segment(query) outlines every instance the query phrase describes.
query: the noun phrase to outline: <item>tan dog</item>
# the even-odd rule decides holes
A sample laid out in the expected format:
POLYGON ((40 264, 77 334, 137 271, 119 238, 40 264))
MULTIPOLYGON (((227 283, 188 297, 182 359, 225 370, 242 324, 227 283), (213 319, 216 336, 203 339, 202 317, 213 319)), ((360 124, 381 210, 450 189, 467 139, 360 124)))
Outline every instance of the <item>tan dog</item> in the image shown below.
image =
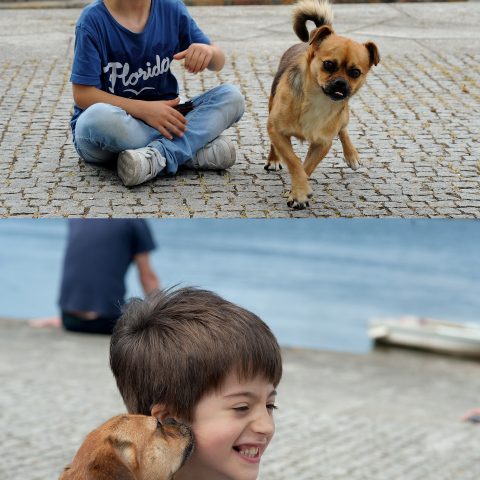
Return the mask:
POLYGON ((308 200, 313 194, 308 182, 308 178, 330 149, 334 138, 338 135, 341 141, 346 162, 354 170, 359 167, 359 156, 347 132, 349 117, 348 101, 362 86, 372 65, 377 65, 380 61, 378 49, 373 42, 362 44, 335 34, 332 28, 333 15, 328 0, 303 0, 293 9, 293 27, 296 34, 304 43, 295 45, 286 51, 282 57, 272 87, 269 103, 268 131, 271 141, 271 148, 265 170, 281 168, 280 161, 286 162, 292 181, 292 187, 287 203, 290 208, 302 209, 308 206, 308 200), (292 149, 291 136, 310 142, 309 150, 303 165, 292 149), (317 27, 309 34, 306 25, 307 20, 313 21, 317 27))
POLYGON ((67 466, 59 480, 171 480, 174 474, 187 460, 193 449, 193 436, 189 427, 179 423, 172 419, 168 419, 162 424, 154 417, 139 415, 124 415, 115 416, 88 435, 78 451, 71 465, 67 466))

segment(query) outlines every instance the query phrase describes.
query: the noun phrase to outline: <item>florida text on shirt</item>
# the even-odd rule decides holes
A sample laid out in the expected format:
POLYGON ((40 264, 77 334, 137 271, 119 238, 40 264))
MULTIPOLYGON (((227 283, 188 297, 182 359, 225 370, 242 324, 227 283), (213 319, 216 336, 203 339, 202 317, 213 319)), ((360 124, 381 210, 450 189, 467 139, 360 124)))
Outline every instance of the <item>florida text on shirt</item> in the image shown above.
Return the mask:
POLYGON ((130 92, 138 96, 142 92, 145 90, 155 90, 155 87, 151 86, 145 86, 138 91, 133 88, 141 80, 145 81, 151 78, 157 77, 169 71, 170 67, 170 58, 168 57, 162 58, 157 54, 154 62, 148 61, 145 63, 144 67, 140 67, 135 71, 130 72, 130 67, 129 63, 114 62, 110 62, 102 69, 106 74, 110 73, 108 78, 110 84, 108 88, 111 93, 115 93, 115 88, 117 80, 122 82, 123 86, 123 92, 130 92))

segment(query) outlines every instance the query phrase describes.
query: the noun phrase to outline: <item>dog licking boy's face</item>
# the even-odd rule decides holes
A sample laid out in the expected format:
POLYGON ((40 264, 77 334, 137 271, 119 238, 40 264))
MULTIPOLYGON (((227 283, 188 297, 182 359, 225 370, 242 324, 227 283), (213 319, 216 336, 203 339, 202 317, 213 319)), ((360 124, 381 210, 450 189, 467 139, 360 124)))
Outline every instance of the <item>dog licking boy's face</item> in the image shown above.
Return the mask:
POLYGON ((183 465, 189 457, 193 449, 193 436, 190 428, 170 418, 161 423, 154 416, 132 415, 125 414, 114 417, 93 431, 88 435, 78 451, 72 463, 65 469, 59 480, 103 480, 107 479, 138 480, 171 480, 173 476, 183 465))

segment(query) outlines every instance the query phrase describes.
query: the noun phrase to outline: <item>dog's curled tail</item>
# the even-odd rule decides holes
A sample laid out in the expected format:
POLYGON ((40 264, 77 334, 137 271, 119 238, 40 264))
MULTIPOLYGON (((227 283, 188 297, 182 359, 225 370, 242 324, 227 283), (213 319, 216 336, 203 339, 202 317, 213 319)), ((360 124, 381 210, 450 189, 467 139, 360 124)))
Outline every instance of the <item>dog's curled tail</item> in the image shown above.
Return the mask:
POLYGON ((306 22, 310 20, 314 22, 317 28, 323 25, 333 25, 333 12, 330 4, 328 0, 302 0, 297 3, 293 10, 293 29, 297 36, 304 42, 309 42, 309 33, 306 26, 306 22))

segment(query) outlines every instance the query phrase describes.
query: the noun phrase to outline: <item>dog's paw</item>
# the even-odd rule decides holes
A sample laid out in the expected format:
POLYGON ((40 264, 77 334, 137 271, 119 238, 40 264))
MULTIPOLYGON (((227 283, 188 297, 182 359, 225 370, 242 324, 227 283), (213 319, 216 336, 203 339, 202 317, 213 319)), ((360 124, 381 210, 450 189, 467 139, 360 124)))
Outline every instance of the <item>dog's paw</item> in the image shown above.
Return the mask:
POLYGON ((354 170, 357 170, 360 166, 360 159, 357 151, 355 149, 355 151, 350 153, 350 154, 345 156, 345 160, 348 166, 354 170))
POLYGON ((291 192, 288 198, 287 205, 289 207, 296 210, 302 210, 310 206, 309 203, 309 199, 312 198, 313 194, 312 192, 306 193, 308 194, 295 195, 291 192))
POLYGON ((299 202, 296 200, 292 199, 292 200, 287 201, 287 206, 295 210, 302 210, 310 206, 308 201, 304 202, 299 202))
POLYGON ((278 161, 269 161, 264 167, 265 170, 268 171, 274 171, 281 170, 282 168, 282 166, 280 162, 278 161))

